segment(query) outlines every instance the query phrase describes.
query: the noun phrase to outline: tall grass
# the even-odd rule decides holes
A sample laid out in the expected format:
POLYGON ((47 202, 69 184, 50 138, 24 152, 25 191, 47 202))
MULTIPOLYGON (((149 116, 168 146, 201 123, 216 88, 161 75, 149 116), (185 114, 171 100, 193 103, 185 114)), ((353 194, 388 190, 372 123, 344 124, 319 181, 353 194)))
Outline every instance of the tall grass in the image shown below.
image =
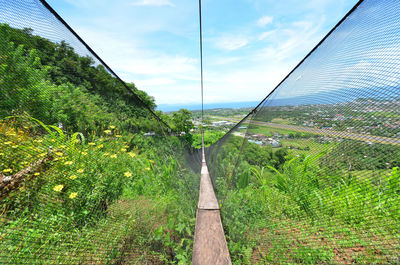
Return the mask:
POLYGON ((399 253, 398 232, 400 225, 400 187, 399 170, 396 166, 389 170, 357 173, 356 171, 344 172, 330 172, 320 167, 319 159, 327 154, 323 152, 317 155, 293 157, 283 164, 279 169, 271 166, 265 167, 251 167, 249 181, 239 180, 242 178, 247 180, 246 172, 239 171, 237 186, 228 188, 227 183, 229 179, 217 178, 217 189, 223 197, 222 217, 232 258, 235 264, 252 264, 257 260, 269 263, 288 262, 310 264, 335 263, 342 258, 351 258, 360 263, 387 263, 399 253), (321 243, 315 241, 315 237, 320 237, 321 243), (262 257, 256 259, 257 254, 262 257), (260 247, 268 249, 263 251, 260 247))
POLYGON ((51 148, 55 158, 38 171, 25 176, 25 181, 0 202, 0 263, 23 264, 105 264, 124 263, 124 260, 141 260, 145 262, 173 263, 189 261, 191 257, 192 235, 195 219, 195 202, 192 197, 197 184, 189 171, 181 172, 177 159, 169 155, 161 153, 165 139, 157 140, 148 140, 138 135, 119 135, 116 128, 112 125, 100 135, 90 135, 86 138, 80 133, 67 134, 57 127, 46 125, 34 118, 14 117, 0 122, 0 170, 7 175, 12 175, 20 171, 32 162, 46 156, 51 148), (145 143, 149 141, 158 141, 156 147, 145 143))

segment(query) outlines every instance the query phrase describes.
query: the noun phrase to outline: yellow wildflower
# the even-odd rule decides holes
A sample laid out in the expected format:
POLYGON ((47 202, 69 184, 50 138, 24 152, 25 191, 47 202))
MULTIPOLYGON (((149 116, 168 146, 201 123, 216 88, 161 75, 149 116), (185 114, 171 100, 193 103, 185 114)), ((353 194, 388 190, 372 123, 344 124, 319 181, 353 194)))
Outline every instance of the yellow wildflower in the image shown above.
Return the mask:
POLYGON ((71 199, 72 199, 76 198, 78 194, 75 192, 74 192, 70 194, 69 197, 71 199))
POLYGON ((86 154, 87 156, 87 152, 83 151, 80 153, 85 156, 86 154))
POLYGON ((9 169, 4 169, 3 172, 6 173, 11 173, 12 171, 12 169, 8 168, 9 169))
POLYGON ((111 130, 104 130, 104 133, 109 134, 111 133, 111 130))
POLYGON ((124 173, 124 176, 129 177, 133 176, 132 175, 132 173, 128 171, 124 173))
POLYGON ((69 178, 72 180, 76 179, 78 177, 75 175, 71 175, 69 178))
POLYGON ((88 145, 92 146, 97 145, 95 143, 91 142, 89 142, 88 145))
MULTIPOLYGON (((124 148, 129 148, 129 146, 128 145, 124 145, 124 148)), ((124 143, 126 143, 125 141, 124 143)))
POLYGON ((126 152, 128 150, 126 148, 122 148, 121 150, 122 152, 126 152))
POLYGON ((67 146, 63 145, 58 146, 62 149, 67 148, 65 147, 67 146))
POLYGON ((18 145, 13 145, 12 148, 14 148, 14 149, 18 147, 18 145))
POLYGON ((57 192, 61 192, 64 187, 63 185, 57 185, 52 189, 57 192))
POLYGON ((132 157, 135 157, 137 155, 135 153, 131 152, 129 152, 128 155, 132 157))
POLYGON ((55 155, 60 156, 64 155, 63 154, 62 152, 55 152, 55 155))
POLYGON ((6 141, 8 142, 4 142, 4 144, 9 145, 13 143, 10 141, 6 141))
POLYGON ((4 154, 5 153, 0 153, 0 156, 3 156, 4 154))
POLYGON ((54 139, 51 139, 52 142, 56 142, 58 140, 54 139))
POLYGON ((40 143, 44 140, 40 139, 35 140, 36 142, 40 143))
POLYGON ((40 174, 41 173, 38 172, 34 173, 34 176, 39 176, 40 174))
POLYGON ((79 173, 83 173, 84 171, 84 169, 78 169, 77 172, 79 173))
POLYGON ((110 126, 108 127, 112 129, 113 129, 117 128, 116 127, 112 125, 110 126))
POLYGON ((97 148, 99 148, 99 149, 104 147, 104 145, 102 144, 98 145, 97 148))
POLYGON ((63 164, 65 165, 69 165, 73 164, 73 161, 67 161, 63 164))
POLYGON ((109 157, 111 158, 117 158, 117 154, 114 154, 109 157))
POLYGON ((151 169, 148 167, 144 168, 148 171, 151 169))
POLYGON ((114 135, 118 138, 123 137, 120 135, 114 135))
POLYGON ((74 141, 75 143, 79 143, 81 141, 79 139, 75 139, 74 141))
POLYGON ((110 153, 106 152, 102 155, 104 156, 108 156, 109 154, 110 153))

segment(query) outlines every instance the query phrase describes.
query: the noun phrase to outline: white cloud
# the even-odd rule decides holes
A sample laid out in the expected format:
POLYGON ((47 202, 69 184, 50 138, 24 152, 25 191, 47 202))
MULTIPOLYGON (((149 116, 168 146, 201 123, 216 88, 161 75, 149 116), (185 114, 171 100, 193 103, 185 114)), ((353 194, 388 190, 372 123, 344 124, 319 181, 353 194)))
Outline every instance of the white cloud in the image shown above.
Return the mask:
POLYGON ((360 54, 354 54, 361 60, 357 63, 347 68, 343 71, 342 77, 347 81, 346 86, 352 88, 358 88, 380 86, 397 86, 400 80, 399 76, 400 72, 400 51, 397 46, 373 49, 367 52, 360 54))
MULTIPOLYGON (((236 66, 232 68, 228 66, 222 68, 218 66, 218 71, 209 70, 208 68, 204 75, 205 77, 204 89, 205 103, 233 102, 234 101, 257 101, 263 99, 279 82, 289 71, 292 65, 287 63, 271 64, 266 64, 264 60, 260 60, 256 61, 246 62, 240 67, 236 66)), ((245 62, 245 57, 241 59, 245 62)))
MULTIPOLYGON (((103 0, 98 0, 100 1, 94 0, 66 0, 68 3, 80 8, 89 8, 94 6, 95 4, 98 8, 98 6, 103 5, 105 1, 103 0)), ((53 1, 49 1, 50 3, 53 1)))
POLYGON ((181 75, 188 72, 192 73, 196 71, 198 59, 176 54, 166 54, 165 52, 146 49, 146 43, 145 43, 131 39, 125 39, 122 37, 112 33, 103 31, 84 28, 79 28, 77 31, 83 36, 88 44, 93 47, 96 52, 114 69, 133 74, 153 75, 159 79, 159 74, 170 74, 181 75))
POLYGON ((143 90, 156 98, 158 103, 192 103, 198 100, 195 94, 199 92, 199 86, 193 85, 199 83, 199 64, 198 59, 178 54, 170 53, 148 49, 146 44, 141 41, 134 41, 130 39, 126 39, 122 36, 106 31, 83 28, 76 29, 80 34, 85 36, 85 39, 113 70, 121 76, 126 82, 134 82, 138 88, 143 90), (191 94, 193 97, 192 101, 188 100, 191 94))
POLYGON ((261 17, 257 22, 257 25, 261 27, 265 27, 268 24, 272 23, 273 19, 273 17, 271 16, 265 16, 261 17))
POLYGON ((263 40, 269 37, 275 33, 277 31, 275 30, 270 30, 272 31, 267 31, 260 34, 258 38, 259 40, 263 40))
POLYGON ((245 46, 249 43, 249 40, 247 38, 240 36, 223 36, 225 37, 221 37, 216 40, 215 45, 218 48, 222 50, 226 50, 231 51, 239 49, 245 46))
POLYGON ((181 84, 176 84, 161 86, 154 87, 147 89, 150 94, 155 97, 157 104, 201 104, 200 82, 195 83, 187 84, 187 85, 180 83, 181 84))
POLYGON ((168 78, 150 78, 148 79, 140 80, 136 80, 135 83, 140 87, 159 86, 169 85, 177 83, 176 82, 176 80, 168 78))
POLYGON ((173 3, 168 0, 138 0, 134 2, 133 1, 132 5, 139 6, 169 6, 173 7, 174 5, 173 3))
POLYGON ((121 56, 115 59, 113 65, 115 65, 115 68, 127 72, 134 74, 152 75, 156 77, 163 74, 168 74, 176 76, 178 74, 192 73, 196 71, 196 65, 197 60, 191 58, 180 56, 173 56, 162 54, 149 52, 143 56, 139 56, 134 59, 130 58, 125 58, 121 56))
POLYGON ((274 35, 273 44, 274 42, 273 53, 276 60, 281 60, 289 58, 294 56, 299 55, 299 51, 306 51, 310 50, 313 46, 317 44, 321 36, 319 36, 320 29, 324 22, 324 17, 322 17, 320 21, 300 21, 294 22, 289 26, 287 28, 281 29, 274 35))
MULTIPOLYGON (((77 31, 110 66, 126 81, 133 81, 137 86, 156 98, 157 103, 184 103, 200 103, 200 91, 198 49, 198 23, 196 19, 198 10, 196 2, 184 0, 116 0, 114 5, 109 6, 109 0, 47 0, 55 4, 67 1, 75 5, 87 8, 87 19, 82 8, 76 9, 75 18, 77 31), (95 16, 90 16, 93 5, 101 11, 95 16), (143 7, 167 7, 155 8, 150 12, 143 12, 143 7)), ((258 8, 252 7, 248 10, 225 10, 226 14, 225 19, 215 18, 212 11, 205 21, 204 34, 206 42, 204 46, 205 71, 204 76, 205 80, 204 93, 206 103, 261 100, 298 62, 318 41, 329 28, 321 28, 324 14, 330 19, 331 13, 328 7, 336 7, 336 2, 353 1, 357 0, 309 0, 316 6, 323 5, 321 9, 300 4, 299 0, 294 1, 299 8, 294 10, 281 9, 289 4, 281 4, 277 1, 264 4, 267 0, 238 0, 238 2, 256 2, 258 8), (246 12, 246 16, 233 16, 237 11, 246 12), (274 14, 274 16, 263 16, 259 14, 274 14)), ((354 70, 359 73, 366 73, 361 63, 354 70)), ((218 8, 217 1, 210 1, 209 9, 218 8)), ((306 82, 306 76, 299 78, 295 82, 306 82)), ((371 56, 381 56, 377 52, 371 56)))
MULTIPOLYGON (((221 54, 213 57, 212 62, 207 63, 205 75, 205 102, 251 101, 261 99, 287 74, 297 59, 292 60, 291 56, 309 45, 319 27, 313 23, 305 21, 298 21, 272 31, 260 32, 258 39, 268 38, 269 47, 265 47, 265 43, 249 53, 248 49, 243 55, 228 56, 221 54)), ((133 81, 137 86, 156 98, 158 104, 178 103, 183 104, 194 104, 199 102, 199 63, 197 58, 190 57, 177 53, 168 53, 147 48, 146 42, 140 40, 126 39, 114 33, 90 30, 85 30, 85 36, 89 43, 93 44, 108 64, 127 81, 133 81)), ((218 49, 230 51, 237 50, 250 44, 251 39, 243 33, 225 33, 222 37, 211 39, 218 49)))
POLYGON ((239 61, 243 58, 240 57, 216 57, 213 59, 213 63, 217 65, 224 65, 238 62, 239 61))

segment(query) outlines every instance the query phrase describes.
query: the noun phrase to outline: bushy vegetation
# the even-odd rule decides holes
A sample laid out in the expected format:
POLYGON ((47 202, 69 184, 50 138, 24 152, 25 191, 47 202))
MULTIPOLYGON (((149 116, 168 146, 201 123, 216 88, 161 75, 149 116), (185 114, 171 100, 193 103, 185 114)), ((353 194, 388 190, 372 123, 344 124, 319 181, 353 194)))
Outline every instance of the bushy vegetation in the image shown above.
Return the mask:
MULTIPOLYGON (((0 233, 2 238, 1 257, 8 257, 10 263, 23 263, 27 261, 31 264, 56 264, 67 262, 75 263, 95 259, 99 265, 106 260, 112 263, 119 260, 136 248, 141 248, 150 252, 149 256, 160 261, 187 260, 190 256, 191 236, 194 226, 195 200, 187 190, 196 190, 196 183, 187 181, 194 178, 183 179, 177 161, 159 154, 162 139, 145 139, 139 135, 129 137, 116 134, 117 129, 114 125, 88 143, 80 134, 67 135, 58 130, 54 131, 43 123, 38 129, 25 119, 13 120, 2 122, 0 134, 1 160, 2 173, 9 175, 18 172, 33 161, 50 155, 54 158, 44 167, 23 177, 24 181, 1 202, 2 219, 0 233), (113 214, 128 215, 132 210, 144 212, 148 217, 131 215, 128 219, 112 219, 113 214), (33 137, 31 132, 45 128, 49 133, 33 137), (155 216, 162 215, 159 220, 153 220, 153 228, 144 223, 155 216), (88 252, 87 257, 73 251, 79 247, 88 252), (111 230, 114 237, 109 239, 103 239, 107 229, 111 230), (119 209, 127 204, 135 205, 136 209, 119 209), (143 231, 135 231, 136 226, 142 226, 143 231), (158 147, 157 153, 148 146, 158 147), (99 238, 88 239, 92 234, 99 238), (97 247, 100 252, 90 252, 97 247), (141 238, 135 238, 135 234, 141 234, 141 238), (148 204, 141 205, 141 200, 148 204), (73 256, 67 256, 72 251, 73 256)), ((141 255, 137 254, 130 259, 139 259, 141 255)))
POLYGON ((0 24, 0 66, 1 84, 0 96, 2 100, 2 107, 0 111, 0 118, 26 113, 47 124, 61 124, 66 131, 78 131, 86 133, 103 132, 111 122, 120 129, 135 132, 142 130, 157 130, 157 124, 152 120, 150 112, 139 102, 138 97, 151 109, 155 108, 154 99, 150 97, 144 92, 137 89, 133 83, 128 85, 135 94, 129 92, 116 78, 109 74, 103 66, 97 64, 88 56, 80 56, 65 42, 55 43, 35 35, 28 29, 21 30, 12 28, 5 24, 0 24))
POLYGON ((343 170, 347 171, 358 170, 372 170, 392 168, 400 166, 400 148, 397 146, 377 143, 375 144, 368 144, 364 142, 349 140, 345 140, 338 144, 338 146, 321 159, 321 165, 333 170, 343 170))
MULTIPOLYGON (((208 147, 217 142, 224 134, 223 132, 218 131, 214 132, 212 131, 204 131, 204 143, 205 147, 208 147)), ((196 148, 201 148, 202 144, 202 137, 201 133, 196 133, 198 134, 193 134, 192 141, 192 146, 196 148)))
MULTIPOLYGON (((88 56, 79 55, 65 42, 56 43, 33 34, 31 29, 16 29, 0 24, 0 176, 2 188, 0 192, 0 263, 21 264, 79 264, 170 263, 186 263, 190 260, 197 198, 198 182, 192 171, 185 168, 187 144, 182 137, 167 135, 168 131, 149 111, 155 109, 154 99, 130 84, 131 93, 102 66, 88 56), (155 132, 146 138, 144 132, 155 132)), ((172 119, 158 112, 171 123, 172 127, 187 126, 178 114, 172 119)))
POLYGON ((318 154, 303 150, 303 155, 296 155, 282 148, 272 149, 244 142, 243 138, 230 136, 217 153, 216 187, 222 206, 222 217, 232 258, 235 264, 272 263, 298 263, 307 264, 346 263, 383 264, 394 262, 400 250, 397 231, 400 226, 400 209, 398 205, 400 197, 400 176, 398 168, 392 163, 385 164, 390 160, 395 159, 399 149, 395 146, 371 145, 355 141, 351 142, 353 148, 349 148, 350 141, 333 147, 327 146, 326 150, 318 154), (349 152, 347 158, 356 160, 366 152, 374 163, 363 162, 364 168, 342 166, 342 158, 335 159, 337 153, 342 153, 347 146, 349 152), (264 161, 253 160, 253 153, 263 154, 264 161))

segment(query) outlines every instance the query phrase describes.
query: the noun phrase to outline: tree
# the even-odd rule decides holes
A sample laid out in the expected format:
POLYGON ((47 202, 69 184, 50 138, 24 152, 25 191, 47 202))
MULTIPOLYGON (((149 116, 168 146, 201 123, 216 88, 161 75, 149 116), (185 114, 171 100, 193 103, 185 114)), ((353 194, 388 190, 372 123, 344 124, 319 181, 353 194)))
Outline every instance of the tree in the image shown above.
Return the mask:
POLYGON ((191 120, 192 119, 192 115, 190 111, 186 109, 181 109, 178 111, 173 113, 172 118, 172 128, 176 131, 180 133, 184 132, 184 137, 189 144, 192 144, 193 140, 193 136, 190 132, 190 130, 194 128, 194 125, 191 120))
POLYGON ((192 121, 191 122, 192 115, 190 111, 186 109, 181 109, 178 111, 173 113, 172 120, 174 129, 178 132, 184 132, 187 134, 189 134, 191 129, 195 128, 194 127, 194 125, 192 121))

